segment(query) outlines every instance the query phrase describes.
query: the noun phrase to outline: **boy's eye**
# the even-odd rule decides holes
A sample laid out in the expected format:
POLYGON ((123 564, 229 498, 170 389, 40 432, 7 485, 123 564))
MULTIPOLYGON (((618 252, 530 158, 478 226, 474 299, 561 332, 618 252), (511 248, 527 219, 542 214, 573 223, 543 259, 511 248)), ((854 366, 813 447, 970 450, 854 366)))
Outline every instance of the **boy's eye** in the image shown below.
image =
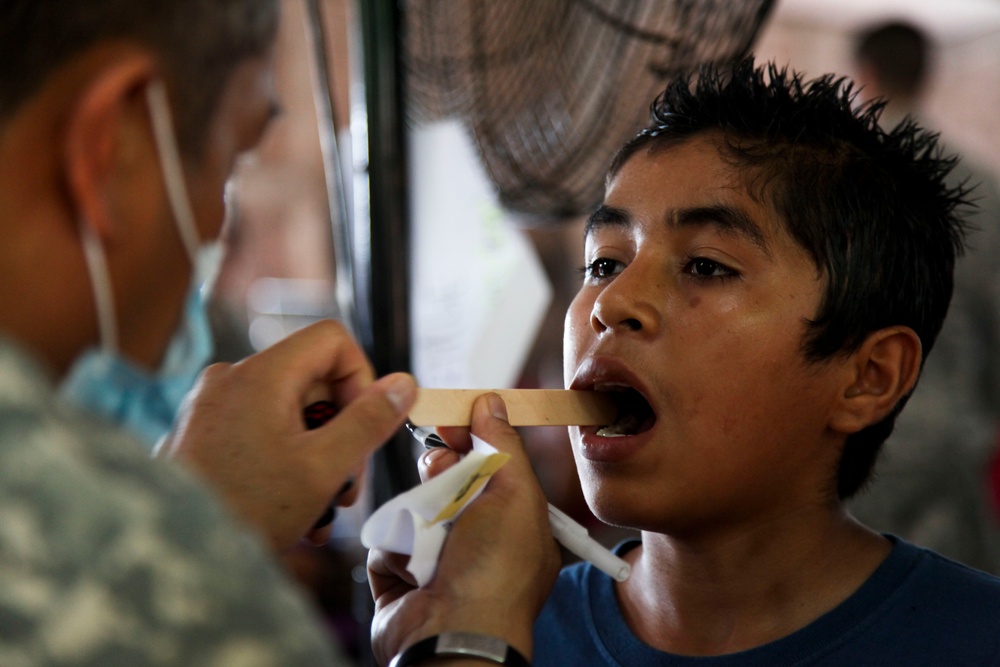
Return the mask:
POLYGON ((685 268, 685 272, 699 278, 722 278, 733 277, 737 275, 735 271, 720 263, 703 257, 697 257, 689 260, 685 268))
POLYGON ((602 257, 594 260, 585 267, 583 271, 586 277, 591 278, 600 279, 613 277, 622 271, 624 266, 621 262, 607 258, 602 257))

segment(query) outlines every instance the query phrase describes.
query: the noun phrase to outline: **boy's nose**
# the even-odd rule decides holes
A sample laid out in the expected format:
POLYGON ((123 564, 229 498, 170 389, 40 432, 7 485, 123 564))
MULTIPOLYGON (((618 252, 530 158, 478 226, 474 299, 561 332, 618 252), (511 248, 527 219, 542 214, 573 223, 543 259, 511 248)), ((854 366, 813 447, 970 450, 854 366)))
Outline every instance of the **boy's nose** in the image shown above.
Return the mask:
POLYGON ((665 288, 662 284, 662 276, 656 276, 652 270, 644 270, 642 266, 633 262, 607 285, 596 298, 591 314, 591 325, 597 333, 613 332, 628 333, 641 333, 646 336, 653 336, 659 331, 662 321, 661 305, 664 301, 665 288))

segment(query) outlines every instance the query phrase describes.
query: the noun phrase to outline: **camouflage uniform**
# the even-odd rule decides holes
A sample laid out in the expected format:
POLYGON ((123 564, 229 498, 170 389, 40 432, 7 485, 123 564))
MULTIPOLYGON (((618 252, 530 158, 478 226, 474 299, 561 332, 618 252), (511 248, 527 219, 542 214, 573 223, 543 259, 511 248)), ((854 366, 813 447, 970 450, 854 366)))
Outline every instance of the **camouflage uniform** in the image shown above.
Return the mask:
POLYGON ((297 590, 257 539, 240 527, 201 486, 174 464, 151 460, 140 444, 111 426, 89 419, 57 401, 47 372, 10 344, 0 339, 0 665, 15 667, 34 665, 165 665, 239 667, 342 664, 301 592, 297 590))

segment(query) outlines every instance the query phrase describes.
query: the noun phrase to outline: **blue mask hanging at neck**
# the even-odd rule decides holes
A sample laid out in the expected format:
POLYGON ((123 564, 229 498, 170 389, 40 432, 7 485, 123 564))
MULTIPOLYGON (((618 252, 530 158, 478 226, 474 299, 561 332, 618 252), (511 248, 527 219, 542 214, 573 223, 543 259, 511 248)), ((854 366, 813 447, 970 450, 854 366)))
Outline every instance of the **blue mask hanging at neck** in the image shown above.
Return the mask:
POLYGON ((76 361, 60 387, 60 395, 90 412, 104 417, 131 430, 152 448, 170 429, 184 399, 213 354, 212 336, 206 308, 208 295, 221 262, 221 245, 217 242, 201 245, 181 166, 165 91, 162 82, 154 82, 148 90, 148 100, 161 168, 177 227, 192 266, 192 277, 180 326, 171 339, 159 369, 153 371, 142 368, 122 355, 119 350, 117 320, 108 270, 102 246, 88 225, 81 225, 81 239, 95 297, 102 344, 86 352, 76 361))
POLYGON ((142 368, 119 354, 103 348, 95 348, 88 351, 76 362, 60 388, 61 395, 89 412, 100 415, 130 429, 152 448, 170 429, 184 399, 213 353, 212 337, 204 303, 198 290, 192 290, 186 300, 182 326, 173 336, 161 366, 155 373, 142 368))

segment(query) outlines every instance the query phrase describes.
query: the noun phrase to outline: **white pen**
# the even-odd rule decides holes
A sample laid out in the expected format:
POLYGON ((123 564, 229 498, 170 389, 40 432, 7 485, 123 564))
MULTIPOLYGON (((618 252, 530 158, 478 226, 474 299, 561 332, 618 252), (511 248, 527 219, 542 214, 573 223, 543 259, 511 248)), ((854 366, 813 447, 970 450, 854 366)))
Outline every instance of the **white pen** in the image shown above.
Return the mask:
POLYGON ((550 503, 548 509, 553 536, 571 552, 588 562, 618 581, 624 581, 630 576, 630 565, 590 536, 586 528, 579 524, 550 503))

